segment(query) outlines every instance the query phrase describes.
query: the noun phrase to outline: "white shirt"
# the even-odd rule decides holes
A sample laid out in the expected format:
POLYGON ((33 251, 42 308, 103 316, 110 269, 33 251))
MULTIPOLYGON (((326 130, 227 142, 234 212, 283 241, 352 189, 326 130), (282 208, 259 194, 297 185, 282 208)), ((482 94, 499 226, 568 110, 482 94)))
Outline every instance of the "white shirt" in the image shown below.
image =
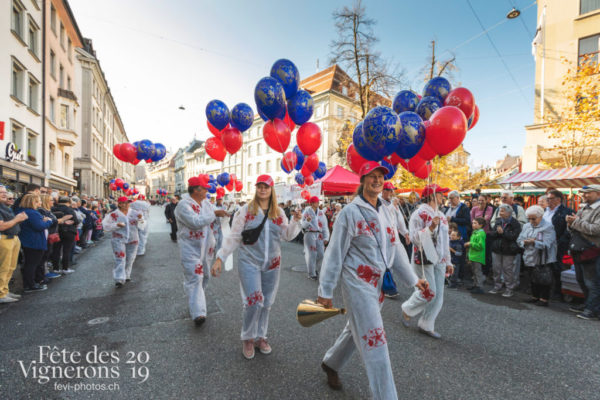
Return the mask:
POLYGON ((550 207, 547 207, 545 210, 543 217, 543 219, 552 224, 552 218, 559 206, 557 206, 553 209, 550 209, 550 207))

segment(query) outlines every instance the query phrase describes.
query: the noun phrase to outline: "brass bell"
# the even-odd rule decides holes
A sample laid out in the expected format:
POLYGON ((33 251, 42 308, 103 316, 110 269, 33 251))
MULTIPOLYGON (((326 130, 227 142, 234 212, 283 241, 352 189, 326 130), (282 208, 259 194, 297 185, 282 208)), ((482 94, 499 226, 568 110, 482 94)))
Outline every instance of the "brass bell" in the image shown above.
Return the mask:
POLYGON ((338 309, 336 308, 326 308, 322 305, 314 301, 306 299, 302 301, 297 308, 297 319, 300 324, 305 327, 309 327, 334 316, 340 314, 344 315, 347 311, 343 308, 338 309))

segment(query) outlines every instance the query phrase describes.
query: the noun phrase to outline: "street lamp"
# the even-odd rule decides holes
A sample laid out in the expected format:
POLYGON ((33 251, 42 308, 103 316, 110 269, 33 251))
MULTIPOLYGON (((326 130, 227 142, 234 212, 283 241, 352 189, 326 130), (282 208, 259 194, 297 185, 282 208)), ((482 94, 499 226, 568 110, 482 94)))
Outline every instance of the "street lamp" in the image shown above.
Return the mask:
POLYGON ((514 19, 518 17, 519 16, 521 12, 515 8, 513 7, 511 11, 510 10, 506 16, 506 18, 510 19, 514 19))

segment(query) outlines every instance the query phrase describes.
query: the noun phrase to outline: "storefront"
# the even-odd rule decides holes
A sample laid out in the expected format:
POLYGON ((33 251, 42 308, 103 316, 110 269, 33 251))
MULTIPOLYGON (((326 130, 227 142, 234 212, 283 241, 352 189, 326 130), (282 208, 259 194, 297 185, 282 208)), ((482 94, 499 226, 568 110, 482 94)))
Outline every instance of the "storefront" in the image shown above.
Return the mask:
POLYGON ((0 183, 4 184, 12 191, 23 193, 27 184, 34 183, 43 186, 44 174, 36 163, 25 161, 21 150, 17 150, 15 144, 8 142, 0 155, 0 183))

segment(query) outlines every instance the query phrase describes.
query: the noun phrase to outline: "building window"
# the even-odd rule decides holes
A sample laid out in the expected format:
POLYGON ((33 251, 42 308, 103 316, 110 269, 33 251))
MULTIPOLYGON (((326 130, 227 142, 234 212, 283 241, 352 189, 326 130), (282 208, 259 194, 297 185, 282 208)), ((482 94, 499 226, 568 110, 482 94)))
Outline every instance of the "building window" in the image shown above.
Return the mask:
POLYGON ((342 86, 342 94, 346 96, 348 96, 348 89, 345 85, 343 88, 342 86))
POLYGON ((67 78, 67 88, 70 92, 72 90, 71 87, 71 79, 68 75, 67 78))
POLYGON ((343 107, 338 105, 337 108, 337 117, 343 119, 344 117, 344 109, 343 107))
POLYGON ((56 167, 56 161, 55 146, 54 144, 50 144, 49 147, 49 166, 51 171, 55 171, 56 167))
POLYGON ((49 113, 50 119, 54 124, 55 120, 55 99, 52 97, 50 97, 49 106, 49 113))
POLYGON ((29 21, 28 44, 30 51, 37 56, 38 54, 38 41, 39 29, 38 27, 33 20, 30 19, 29 21))
POLYGON ((56 55, 53 50, 50 50, 50 73, 52 77, 56 80, 56 55))
POLYGON ((266 173, 270 173, 271 171, 271 162, 272 161, 268 160, 266 162, 266 173))
POLYGON ((252 148, 253 148, 250 144, 248 147, 248 156, 249 158, 252 157, 252 148))
POLYGON ((11 141, 15 146, 17 150, 22 150, 24 145, 24 127, 16 122, 12 121, 11 125, 11 129, 12 137, 11 141))
POLYGON ((64 68, 61 63, 59 67, 59 88, 64 89, 64 68))
POLYGON ((63 24, 61 21, 60 26, 60 44, 63 49, 65 49, 65 29, 63 24))
POLYGON ((579 57, 579 63, 586 61, 597 63, 598 61, 598 57, 600 38, 600 34, 580 39, 579 40, 579 49, 578 53, 579 57))
POLYGON ((65 154, 64 157, 64 170, 63 174, 64 176, 68 176, 69 166, 70 158, 68 154, 65 154))
POLYGON ((314 110, 314 116, 315 118, 319 118, 321 114, 321 107, 317 105, 315 105, 314 110))
POLYGON ((68 46, 67 48, 68 58, 71 62, 72 60, 72 42, 70 38, 68 38, 68 46))
POLYGON ((27 139, 27 159, 32 162, 37 162, 37 139, 38 135, 37 135, 32 132, 28 132, 27 139))
POLYGON ((262 151, 262 147, 261 143, 258 143, 256 148, 257 148, 256 154, 257 156, 261 156, 262 151))
POLYGON ((250 177, 253 173, 252 164, 248 164, 248 171, 247 173, 250 177))
POLYGON ((54 32, 55 36, 57 32, 56 27, 57 15, 55 7, 51 4, 50 20, 51 30, 54 32))
POLYGON ((23 95, 24 73, 24 69, 21 65, 14 61, 12 67, 11 92, 12 95, 20 100, 23 100, 23 95))
POLYGON ((29 77, 28 98, 28 107, 37 112, 39 111, 39 91, 40 86, 39 82, 30 75, 29 77))
POLYGON ((61 104, 60 107, 60 128, 69 129, 69 107, 66 105, 61 104))
POLYGON ((580 14, 585 14, 592 11, 599 9, 600 9, 600 0, 580 0, 580 14))
POLYGON ((257 162, 256 167, 256 174, 259 175, 261 174, 261 163, 259 162, 257 162))
POLYGON ((24 7, 19 1, 13 0, 12 12, 11 25, 12 30, 20 37, 23 38, 23 23, 24 7))

